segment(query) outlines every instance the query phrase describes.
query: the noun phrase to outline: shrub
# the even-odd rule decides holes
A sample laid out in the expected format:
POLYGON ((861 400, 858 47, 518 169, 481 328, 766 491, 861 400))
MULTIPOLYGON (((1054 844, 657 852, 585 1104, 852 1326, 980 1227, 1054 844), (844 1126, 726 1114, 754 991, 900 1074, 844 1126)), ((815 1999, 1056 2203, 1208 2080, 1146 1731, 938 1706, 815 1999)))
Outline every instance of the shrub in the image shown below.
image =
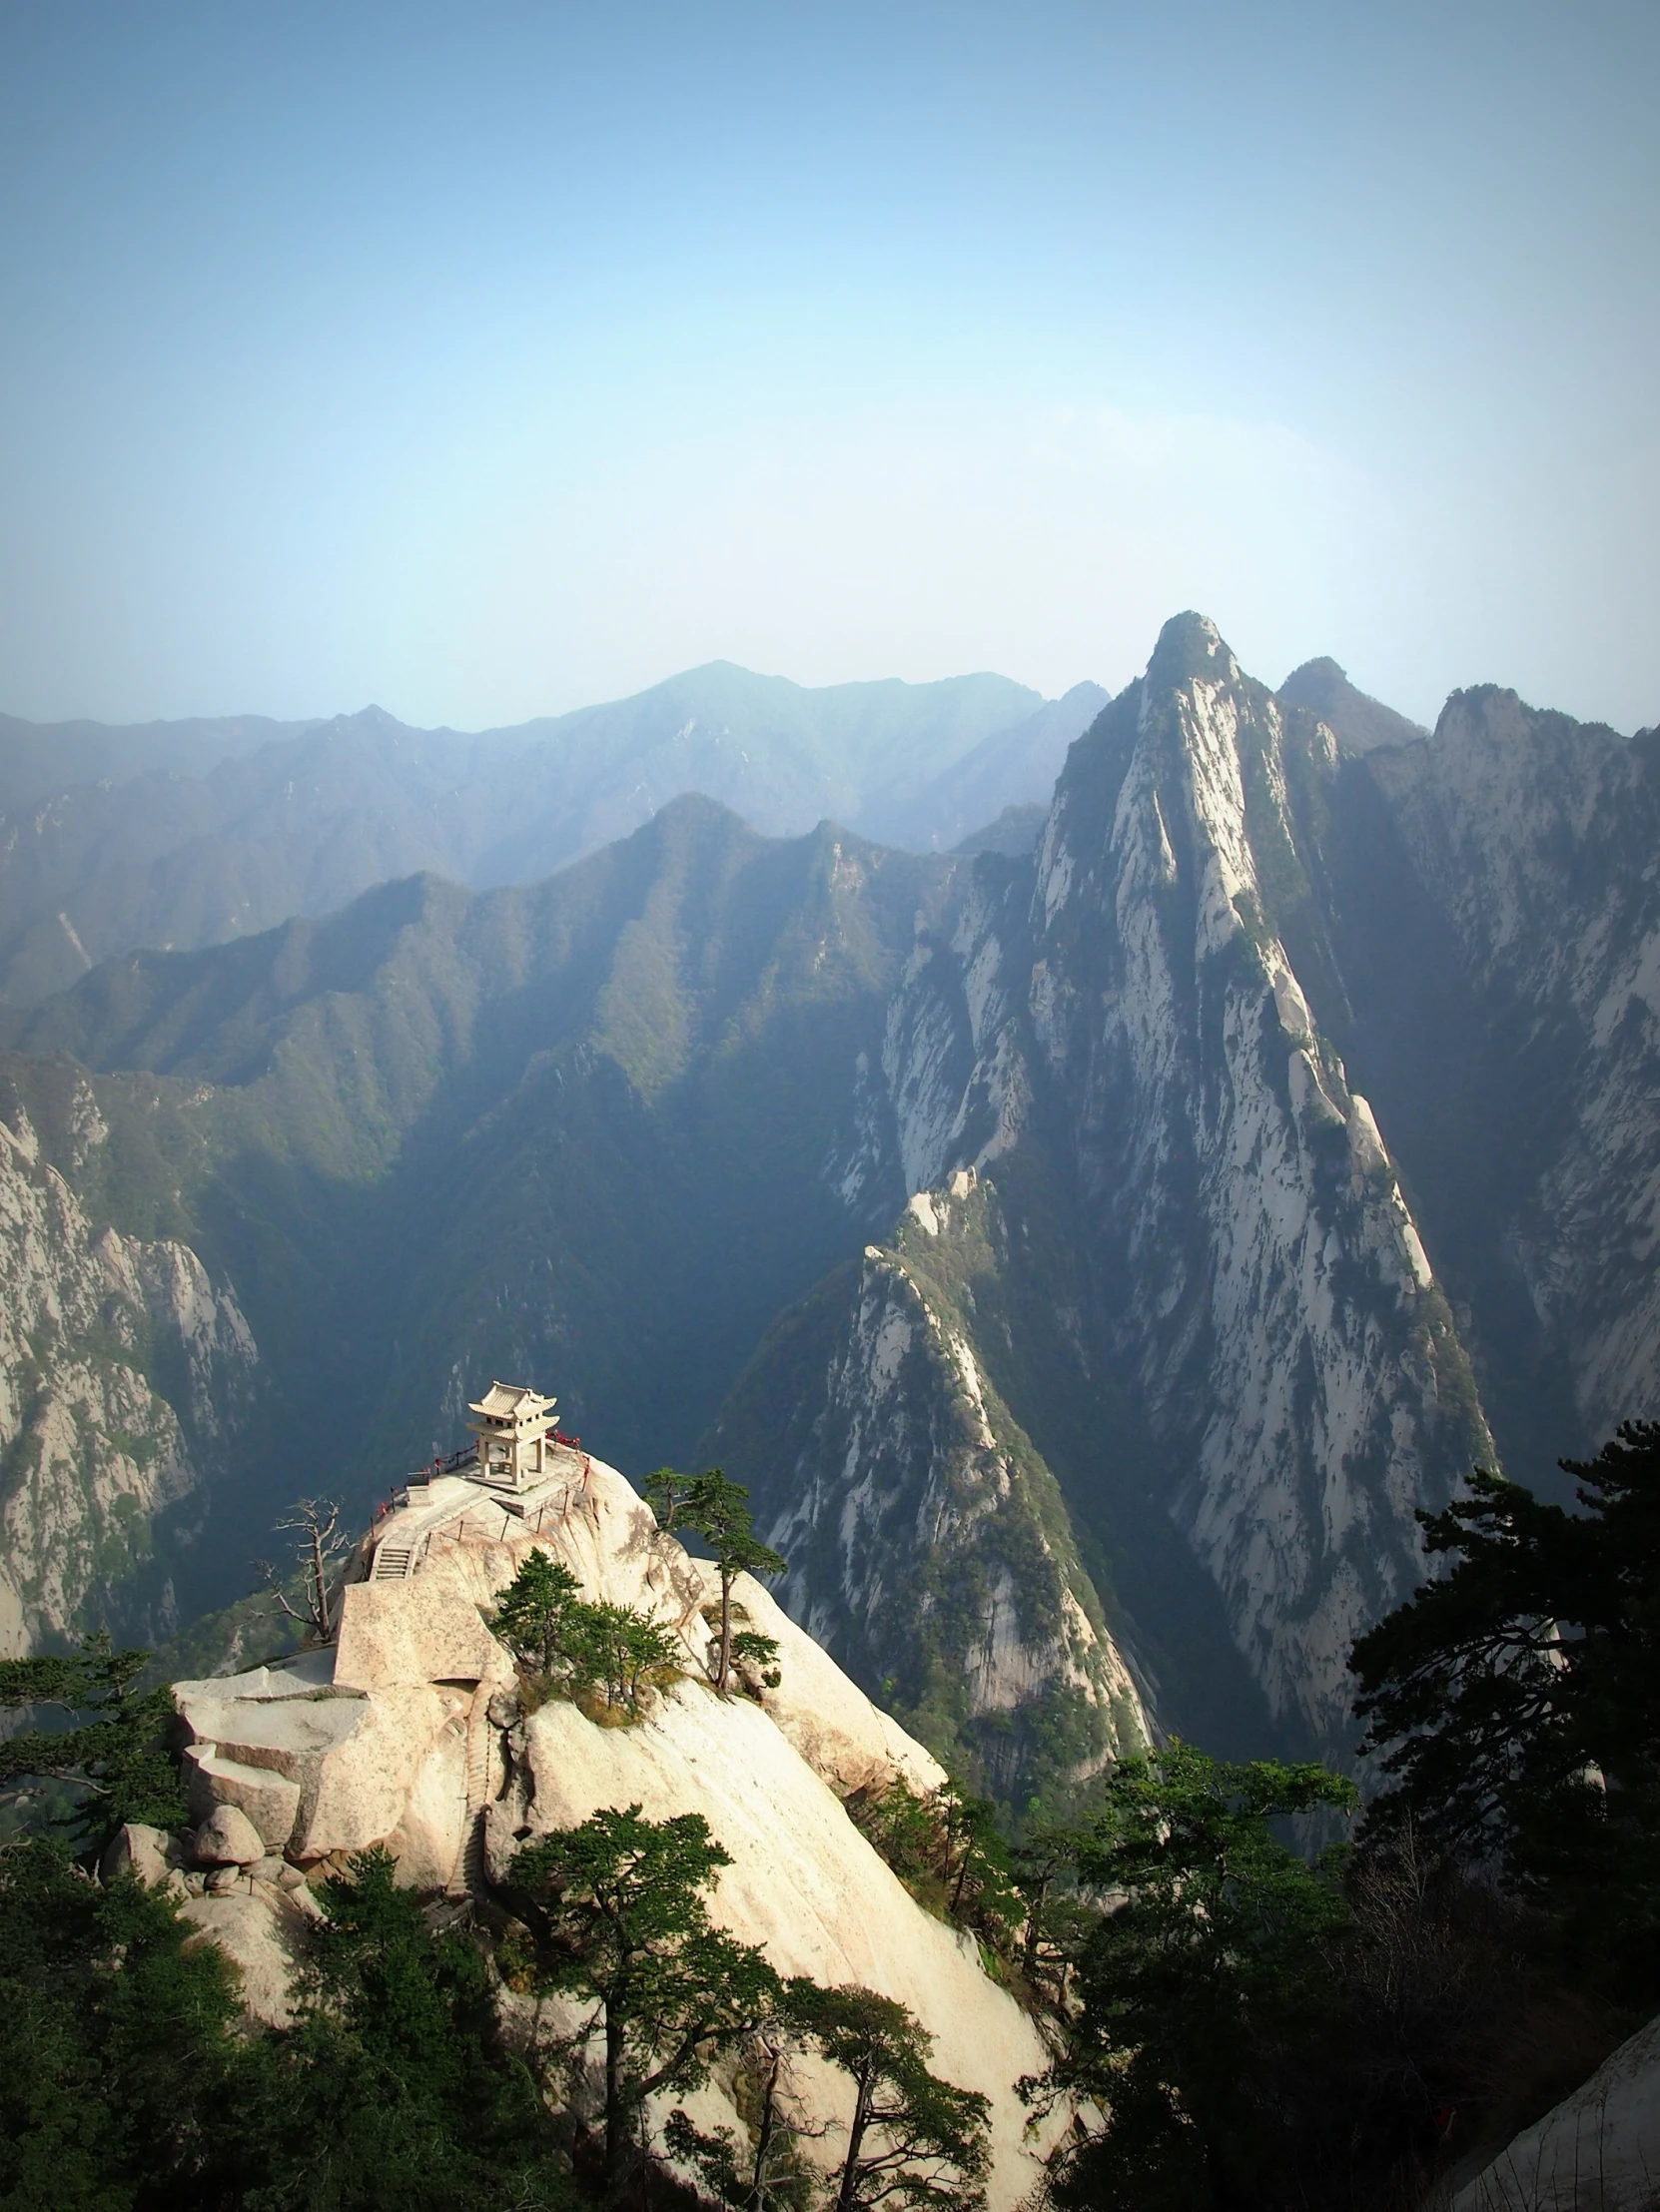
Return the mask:
POLYGON ((598 1718, 592 1707, 631 1718, 642 1712, 651 1691, 678 1673, 679 1642, 663 1625, 637 1610, 605 1601, 586 1602, 578 1594, 580 1586, 568 1569, 538 1549, 529 1555, 498 1602, 490 1626, 519 1660, 533 1704, 550 1695, 567 1698, 598 1718))

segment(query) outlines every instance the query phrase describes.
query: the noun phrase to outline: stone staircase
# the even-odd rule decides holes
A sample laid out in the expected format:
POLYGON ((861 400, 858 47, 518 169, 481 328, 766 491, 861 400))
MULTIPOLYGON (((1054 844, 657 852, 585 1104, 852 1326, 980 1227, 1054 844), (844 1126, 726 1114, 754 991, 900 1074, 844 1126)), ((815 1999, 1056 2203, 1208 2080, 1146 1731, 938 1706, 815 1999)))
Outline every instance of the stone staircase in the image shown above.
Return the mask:
POLYGON ((390 1537, 383 1540, 376 1550, 371 1580, 377 1582, 406 1579, 414 1573, 417 1547, 415 1538, 401 1540, 390 1537))
POLYGON ((461 1841, 445 1893, 454 1898, 477 1892, 484 1882, 484 1823, 489 1794, 494 1731, 487 1714, 492 1690, 488 1683, 478 1683, 467 1713, 465 1773, 466 1811, 461 1841))

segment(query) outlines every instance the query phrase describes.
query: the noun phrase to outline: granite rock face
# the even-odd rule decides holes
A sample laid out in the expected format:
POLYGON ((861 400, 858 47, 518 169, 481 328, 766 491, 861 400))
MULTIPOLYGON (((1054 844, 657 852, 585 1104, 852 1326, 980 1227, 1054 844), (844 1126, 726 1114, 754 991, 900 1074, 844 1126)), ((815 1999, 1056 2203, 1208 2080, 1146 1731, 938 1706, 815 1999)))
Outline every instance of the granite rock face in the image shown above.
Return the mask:
POLYGON ((1621 2045, 1581 2087, 1516 2138, 1453 2196, 1449 2212, 1643 2212, 1654 2203, 1654 2176, 1660 2169, 1660 2021, 1651 2021, 1621 2045))
MULTIPOLYGON (((790 1595, 821 1627, 915 1584, 915 1555, 948 1560, 956 1524, 923 1506, 906 1455, 983 1376, 1053 1472, 1054 1526, 1086 1529, 1140 1587, 1163 1521, 1197 1562, 1267 1718, 1301 1742, 1336 1746, 1347 1726, 1346 1652, 1354 1634, 1411 1591, 1423 1571, 1414 1511, 1442 1504, 1471 1462, 1494 1452, 1466 1358, 1379 1125, 1317 1013, 1341 995, 1314 834, 1341 759, 1330 729, 1246 678, 1211 624, 1188 615, 1168 625, 1149 669, 1073 747, 1033 861, 981 856, 939 927, 922 933, 887 1020, 883 1092, 866 1179, 898 1169, 912 1195, 891 1256, 873 1253, 839 1330, 814 1346, 826 1406, 810 1446, 797 1441, 802 1390, 749 1376, 715 1436, 742 1435, 765 1484, 778 1532, 836 1529, 845 1564, 839 1598, 818 1555, 790 1595), (966 1260, 936 1382, 900 1400, 893 1386, 925 1308, 903 1288, 906 1267, 976 1238, 995 1256, 966 1260), (953 1224, 965 1178, 978 1178, 983 1226, 953 1224)), ((1154 1694, 1166 1653, 1197 1631, 1135 1590, 1100 1590, 1154 1694)), ((969 1683, 998 1638, 986 1601, 956 1629, 948 1657, 969 1683)), ((1053 1636, 1044 1659, 1021 1630, 1026 1685, 1065 1683, 1078 1662, 1053 1636)), ((800 1314, 760 1355, 775 1366, 811 1326, 800 1314)))
MULTIPOLYGON (((507 1505, 469 1481, 448 1477, 411 1490, 410 1505, 373 1529, 345 1594, 339 1645, 240 1676, 176 1684, 173 1693, 201 1836, 221 1838, 223 1892, 190 1898, 186 1914, 239 1965, 250 2012, 269 2023, 286 2019, 307 1891, 265 1879, 267 1849, 283 1851, 297 1874, 326 1875, 372 1843, 392 1850, 405 1883, 458 1897, 501 1874, 521 1843, 609 1806, 640 1805, 651 1819, 699 1811, 732 1857, 711 1898, 713 1918, 745 1941, 761 1944, 781 1972, 863 1982, 908 2004, 935 2039, 936 2070, 991 2097, 996 2160, 989 2203, 1012 2212, 1038 2183, 1040 2151, 1011 2084, 1044 2066, 1044 2049, 1029 2018, 983 1970, 975 1943, 916 1904, 842 1807, 847 1795, 900 1780, 921 1794, 945 1780, 940 1766, 861 1692, 755 1582, 740 1577, 734 1594, 746 1622, 777 1641, 779 1682, 750 1697, 717 1697, 708 1678, 709 1608, 719 1588, 709 1567, 688 1557, 615 1470, 571 1453, 551 1479, 507 1505), (535 1548, 561 1559, 588 1595, 649 1612, 678 1637, 684 1672, 632 1727, 604 1727, 558 1699, 525 1714, 512 1658, 486 1626, 495 1598, 535 1548), (413 1570, 397 1579, 373 1579, 376 1552, 389 1539, 413 1570)), ((842 2117, 842 2087, 828 2070, 805 2065, 798 2086, 814 2123, 842 2117)), ((701 2094, 699 2124, 740 2125, 718 2082, 701 2094)))
MULTIPOLYGON (((246 1408, 258 1350, 231 1287, 213 1279, 193 1248, 177 1239, 139 1239, 94 1224, 68 1175, 50 1160, 24 1106, 16 1099, 0 1121, 0 1654, 16 1655, 108 1619, 119 1609, 121 1586, 148 1557, 155 1518, 196 1491, 217 1465, 246 1408)), ((68 1101, 69 1169, 98 1151, 109 1135, 90 1085, 78 1081, 68 1101)))
POLYGON ((970 1748, 984 1783, 1010 1799, 1079 1782, 1151 1740, 1139 1690, 1110 1630, 1099 1591, 1081 1562, 1055 1476, 984 1370, 974 1344, 1007 1231, 994 1190, 964 1170, 938 1191, 917 1193, 889 1246, 872 1246, 764 1346, 711 1438, 710 1451, 754 1478, 770 1541, 791 1563, 779 1595, 816 1638, 864 1680, 881 1682, 913 1725, 940 1744, 970 1748))
POLYGON ((1365 769, 1384 799, 1410 866, 1413 890, 1439 920, 1462 983, 1463 1028, 1437 1039, 1448 1075, 1482 1094, 1488 1109, 1471 1128, 1470 1178, 1477 1199, 1467 1231, 1490 1270, 1507 1272, 1524 1290, 1545 1355, 1562 1361, 1585 1446, 1600 1442, 1619 1420, 1660 1413, 1660 731, 1630 737, 1527 706, 1512 692, 1489 686, 1452 695, 1430 740, 1369 756, 1365 769))

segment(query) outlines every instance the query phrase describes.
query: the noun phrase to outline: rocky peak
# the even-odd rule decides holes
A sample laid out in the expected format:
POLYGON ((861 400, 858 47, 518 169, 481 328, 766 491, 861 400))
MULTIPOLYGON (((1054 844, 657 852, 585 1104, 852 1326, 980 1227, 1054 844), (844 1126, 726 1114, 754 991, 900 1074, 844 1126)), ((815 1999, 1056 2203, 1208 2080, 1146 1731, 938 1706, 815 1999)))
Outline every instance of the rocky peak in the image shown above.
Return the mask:
MULTIPOLYGON (((932 2036, 935 2071, 992 2100, 992 2212, 1012 2212, 1039 2185, 1042 2150, 1012 2084, 1044 2067, 1045 2051, 1031 2018, 983 1971, 975 1940, 920 1907, 843 1809, 849 1794, 900 1780, 921 1793, 943 1781, 942 1771, 747 1577, 735 1589, 748 1624, 776 1641, 778 1682, 749 1696, 717 1697, 705 1667, 714 1573, 665 1535, 620 1473, 578 1452, 563 1451, 506 1506, 476 1483, 450 1476, 410 1488, 409 1502, 365 1538, 334 1646, 239 1676, 174 1685, 195 1832, 175 1844, 148 1838, 155 1874, 186 1889, 183 1910, 243 1966, 248 1999, 268 2020, 287 2017, 300 1921, 315 1907, 307 1884, 374 1843, 393 1851, 406 1882, 462 1900, 502 1876, 520 1845, 608 1807, 638 1806, 651 1821, 698 1812, 730 1855, 712 1898, 712 1918, 742 1941, 760 1944, 779 1973, 867 1986, 908 2006, 932 2036), (569 1567, 587 1596, 648 1613, 678 1640, 684 1670, 631 1726, 603 1726, 563 1699, 524 1696, 509 1652, 490 1634, 489 1613, 521 1562, 538 1548, 569 1567), (193 1857, 217 1866, 194 1877, 176 1871, 193 1857)), ((549 1998, 512 2016, 508 2027, 532 2041, 581 2030, 577 2005, 549 1998)), ((846 2122, 834 2078, 807 2069, 808 2126, 846 2122)), ((730 2082, 719 2076, 697 2095, 697 2120, 743 2130, 730 2082)))
POLYGON ((1171 618, 1163 626, 1144 679, 1148 693, 1154 700, 1197 677, 1219 677, 1227 682, 1239 680, 1238 664, 1212 619, 1190 609, 1171 618))
POLYGON ((1283 706, 1305 709, 1329 727, 1347 752, 1364 753, 1378 747, 1410 743, 1428 734, 1418 725, 1352 685, 1343 667, 1326 655, 1301 664, 1281 683, 1275 696, 1283 706))
MULTIPOLYGON (((1060 1389, 1075 1409, 1063 1488, 1072 1511, 1106 1532, 1150 1484, 1218 1592, 1230 1634, 1273 1712, 1305 1740, 1340 1741, 1347 1722, 1346 1646, 1356 1630, 1408 1591, 1422 1570, 1413 1510, 1444 1499, 1473 1457, 1492 1454, 1464 1357, 1378 1124, 1320 1024, 1334 974, 1317 887, 1321 863, 1305 832, 1338 768, 1331 731, 1245 675, 1212 622, 1192 613, 1167 624, 1144 680, 1116 699, 1071 752, 1030 874, 979 864, 944 926, 922 942, 890 1010, 885 1068, 907 1187, 932 1193, 958 1169, 980 1169, 1009 1211, 1009 1248, 1044 1250, 1031 1273, 1077 1279, 1071 1331, 1082 1352, 1060 1389), (1039 1183, 1055 1191, 1038 1218, 1024 1213, 1039 1183)), ((1057 1408, 1023 1399, 1014 1379, 1013 1417, 1047 1433, 1057 1408)), ((1011 1358, 971 1316, 968 1333, 1000 1373, 1011 1358)), ((1051 1330, 1059 1316, 1034 1307, 1018 1325, 1051 1330)))

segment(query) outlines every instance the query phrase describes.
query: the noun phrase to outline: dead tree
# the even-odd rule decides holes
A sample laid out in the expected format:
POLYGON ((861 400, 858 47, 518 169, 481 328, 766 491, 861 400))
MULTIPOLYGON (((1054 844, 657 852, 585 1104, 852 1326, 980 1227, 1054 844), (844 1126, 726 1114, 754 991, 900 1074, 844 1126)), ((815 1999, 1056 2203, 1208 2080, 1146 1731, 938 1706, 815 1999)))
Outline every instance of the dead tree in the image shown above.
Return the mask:
POLYGON ((284 1614, 305 1626, 307 1641, 326 1645, 334 1635, 335 1623, 332 1572, 334 1564, 349 1548, 349 1539, 339 1528, 340 1508, 337 1502, 324 1499, 301 1499, 289 1517, 275 1525, 279 1532, 297 1532, 294 1554, 298 1574, 291 1572, 286 1584, 276 1566, 264 1560, 254 1564, 284 1614), (293 1604, 288 1591, 297 1583, 301 1604, 293 1604))

